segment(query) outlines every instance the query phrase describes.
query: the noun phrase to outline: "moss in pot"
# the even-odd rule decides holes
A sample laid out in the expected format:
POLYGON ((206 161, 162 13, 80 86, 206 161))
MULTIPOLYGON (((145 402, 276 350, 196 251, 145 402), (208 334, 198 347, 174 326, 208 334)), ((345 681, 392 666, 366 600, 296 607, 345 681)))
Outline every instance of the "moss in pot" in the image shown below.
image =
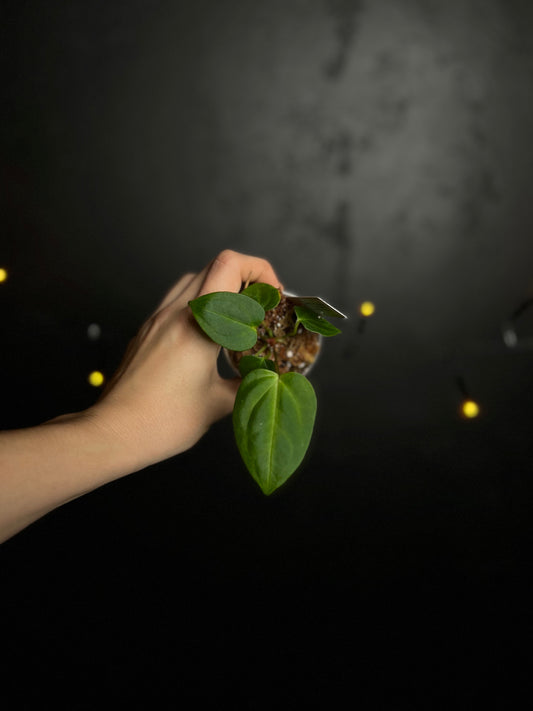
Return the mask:
POLYGON ((304 306, 298 305, 277 289, 267 284, 255 283, 248 286, 238 294, 231 292, 216 292, 199 297, 189 303, 196 321, 209 338, 225 348, 230 361, 242 377, 233 412, 233 424, 236 443, 247 469, 265 494, 270 494, 285 482, 299 466, 309 447, 315 419, 317 403, 314 389, 305 375, 316 360, 321 344, 321 337, 337 335, 340 331, 323 317, 304 306))

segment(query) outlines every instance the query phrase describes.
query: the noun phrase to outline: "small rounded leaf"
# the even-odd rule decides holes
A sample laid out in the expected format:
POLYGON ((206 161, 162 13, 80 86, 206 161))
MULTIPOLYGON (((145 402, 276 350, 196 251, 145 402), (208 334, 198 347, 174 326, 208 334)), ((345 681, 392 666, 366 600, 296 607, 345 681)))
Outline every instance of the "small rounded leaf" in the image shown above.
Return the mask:
POLYGON ((265 316, 264 310, 258 302, 248 296, 231 292, 214 292, 202 296, 189 302, 190 307, 195 318, 202 330, 215 342, 231 350, 242 351, 253 347, 257 340, 257 328, 265 316))
POLYGON ((262 283, 253 283, 242 291, 241 293, 246 295, 260 303, 265 311, 271 310, 277 306, 281 298, 279 289, 276 288, 268 284, 262 283))
POLYGON ((253 370, 262 368, 276 372, 276 367, 273 360, 259 356, 248 355, 241 358, 238 365, 241 376, 244 377, 253 370))
POLYGON ((322 317, 314 313, 310 310, 300 306, 295 306, 295 313, 300 323, 309 331, 320 334, 327 337, 337 335, 341 333, 341 330, 322 317))

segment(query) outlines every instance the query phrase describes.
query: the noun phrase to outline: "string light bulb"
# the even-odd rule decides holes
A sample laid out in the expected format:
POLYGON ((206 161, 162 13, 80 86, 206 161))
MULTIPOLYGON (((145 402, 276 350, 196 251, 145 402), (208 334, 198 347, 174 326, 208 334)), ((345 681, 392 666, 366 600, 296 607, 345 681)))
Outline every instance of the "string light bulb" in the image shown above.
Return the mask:
POLYGON ((370 301, 365 301, 360 304, 359 310, 361 315, 365 317, 369 317, 373 315, 375 311, 375 304, 370 301))
POLYGON ((88 381, 91 386, 96 387, 101 387, 105 380, 105 378, 102 372, 95 370, 90 373, 88 377, 88 381))
POLYGON ((8 277, 8 273, 6 269, 4 268, 0 268, 0 283, 4 282, 6 281, 8 277))
POLYGON ((463 416, 469 419, 473 419, 479 416, 480 412, 480 408, 477 402, 468 398, 467 400, 464 400, 461 406, 461 412, 463 416))

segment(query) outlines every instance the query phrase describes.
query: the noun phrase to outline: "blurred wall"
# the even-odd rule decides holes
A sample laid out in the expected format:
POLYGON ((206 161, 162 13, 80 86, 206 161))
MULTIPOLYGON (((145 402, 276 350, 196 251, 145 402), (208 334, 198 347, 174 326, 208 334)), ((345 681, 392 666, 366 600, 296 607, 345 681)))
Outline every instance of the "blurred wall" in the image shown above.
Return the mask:
MULTIPOLYGON (((360 699, 400 700, 416 708, 454 708, 462 688, 475 703, 488 685, 503 703, 510 698, 494 686, 510 658, 526 608, 532 493, 530 477, 531 347, 510 349, 502 342, 501 325, 532 295, 531 180, 533 165, 533 8, 522 0, 280 0, 36 2, 5 1, 0 5, 3 86, 1 262, 10 277, 0 288, 3 321, 4 427, 24 426, 90 404, 97 395, 85 382, 93 366, 111 374, 129 339, 172 283, 185 271, 198 270, 225 247, 269 257, 285 284, 297 293, 319 293, 351 315, 342 337, 329 342, 312 378, 319 393, 319 418, 309 460, 278 497, 264 501, 240 464, 227 422, 219 424, 194 451, 70 504, 3 546, 14 618, 39 631, 31 639, 36 659, 46 639, 63 661, 68 657, 54 630, 84 657, 105 636, 123 689, 133 689, 123 654, 144 653, 143 639, 160 649, 142 663, 162 680, 176 659, 164 651, 180 626, 200 667, 206 647, 215 663, 228 635, 239 639, 246 684, 236 669, 214 676, 213 699, 238 699, 242 709, 262 679, 244 650, 259 638, 264 652, 284 638, 281 679, 290 685, 293 658, 301 656, 333 674, 295 676, 307 690, 341 688, 356 674, 360 699), (458 417, 459 380, 481 401, 483 417, 469 424, 458 417), (376 313, 361 334, 357 309, 363 298, 376 302, 376 313), (100 323, 103 339, 89 343, 87 325, 100 323), (413 636, 423 654, 409 658, 404 640, 413 636), (507 655, 487 654, 497 636, 507 655), (499 614, 510 600, 515 617, 499 614), (350 644, 354 656, 342 656, 341 645, 350 644), (136 589, 126 604, 119 591, 136 589)), ((521 338, 533 336, 533 316, 527 309, 517 322, 521 338)), ((261 708, 277 696, 272 690, 249 707, 261 708)))
MULTIPOLYGON (((172 282, 185 270, 199 269, 224 246, 267 256, 293 291, 322 294, 353 315, 360 300, 370 297, 379 303, 372 358, 388 361, 391 346, 400 362, 444 360, 467 340, 497 338, 500 323, 531 290, 529 175, 533 157, 530 135, 533 108, 528 90, 533 58, 528 38, 533 16, 526 3, 487 2, 296 1, 261 4, 227 0, 220 2, 4 3, 3 42, 5 49, 4 179, 6 202, 3 254, 26 298, 74 321, 107 319, 106 328, 131 334, 172 282)), ((343 342, 353 348, 353 328, 343 342)))

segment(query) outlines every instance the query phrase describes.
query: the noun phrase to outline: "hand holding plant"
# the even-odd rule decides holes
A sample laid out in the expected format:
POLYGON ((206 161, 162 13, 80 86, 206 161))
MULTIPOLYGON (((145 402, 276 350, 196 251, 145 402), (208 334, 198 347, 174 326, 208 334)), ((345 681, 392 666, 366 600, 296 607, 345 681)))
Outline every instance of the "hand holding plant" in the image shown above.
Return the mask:
POLYGON ((114 480, 184 451, 197 442, 213 422, 230 413, 233 408, 238 385, 237 381, 220 378, 217 368, 219 347, 199 330, 188 306, 189 301, 218 290, 238 292, 247 279, 279 286, 280 282, 271 266, 266 260, 225 250, 199 274, 187 274, 178 281, 133 339, 120 366, 96 404, 83 411, 64 415, 35 427, 0 432, 0 541, 4 540, 58 506, 114 480))
POLYGON ((189 302, 194 317, 208 337, 231 352, 243 378, 238 391, 233 412, 233 424, 236 441, 243 460, 250 473, 266 495, 271 494, 291 476, 301 463, 309 446, 313 430, 317 406, 316 396, 312 385, 300 371, 316 357, 318 336, 332 336, 341 332, 322 316, 303 306, 295 306, 276 288, 265 283, 255 282, 239 293, 227 292, 209 293, 189 302), (302 348, 297 344, 302 337, 308 343, 302 348), (292 360, 297 347, 299 359, 292 360))

